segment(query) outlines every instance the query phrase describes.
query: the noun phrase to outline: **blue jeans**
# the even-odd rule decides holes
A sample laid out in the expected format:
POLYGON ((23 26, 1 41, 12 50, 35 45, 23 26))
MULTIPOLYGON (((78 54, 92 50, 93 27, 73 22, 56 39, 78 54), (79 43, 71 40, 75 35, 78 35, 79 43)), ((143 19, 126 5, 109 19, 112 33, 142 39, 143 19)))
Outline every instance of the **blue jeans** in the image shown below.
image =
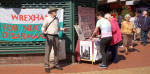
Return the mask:
POLYGON ((148 37, 147 34, 148 36, 148 31, 145 31, 141 30, 141 36, 142 44, 146 44, 147 42, 148 37))
POLYGON ((118 61, 118 45, 119 47, 118 43, 112 46, 110 46, 109 51, 113 52, 112 53, 112 60, 113 62, 118 61))

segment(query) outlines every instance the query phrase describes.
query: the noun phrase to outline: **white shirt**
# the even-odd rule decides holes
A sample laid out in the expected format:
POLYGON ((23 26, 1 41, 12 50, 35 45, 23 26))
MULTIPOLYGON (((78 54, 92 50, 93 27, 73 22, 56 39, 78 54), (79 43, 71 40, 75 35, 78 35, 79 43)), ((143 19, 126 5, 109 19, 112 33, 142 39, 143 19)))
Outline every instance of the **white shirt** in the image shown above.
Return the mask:
POLYGON ((46 30, 46 34, 58 34, 59 33, 59 22, 58 19, 55 19, 50 25, 49 24, 54 18, 51 17, 51 16, 49 16, 45 19, 43 24, 41 28, 41 31, 44 32, 47 26, 48 26, 47 30, 46 30), (49 25, 49 26, 48 25, 49 25))
POLYGON ((131 17, 129 21, 133 23, 134 25, 134 29, 136 27, 135 24, 136 17, 135 19, 135 17, 131 17))
POLYGON ((133 23, 134 23, 135 19, 135 17, 131 17, 129 21, 133 23))
POLYGON ((110 21, 104 18, 103 18, 99 20, 98 20, 96 24, 96 27, 99 27, 101 31, 101 38, 110 37, 112 37, 111 24, 112 23, 108 22, 110 21))

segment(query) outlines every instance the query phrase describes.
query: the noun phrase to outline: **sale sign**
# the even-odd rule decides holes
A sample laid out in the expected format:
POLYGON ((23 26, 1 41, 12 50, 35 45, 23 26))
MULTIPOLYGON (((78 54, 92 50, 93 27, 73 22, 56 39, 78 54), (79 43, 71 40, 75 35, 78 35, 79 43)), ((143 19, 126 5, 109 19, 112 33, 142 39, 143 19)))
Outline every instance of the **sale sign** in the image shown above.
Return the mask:
MULTIPOLYGON (((45 18, 49 15, 48 14, 49 9, 29 9, 13 8, 0 8, 0 35, 1 33, 0 38, 0 40, 11 41, 43 41, 45 40, 41 31, 41 27, 45 18)), ((64 13, 63 9, 59 9, 57 13, 57 16, 59 20, 59 23, 60 27, 63 27, 63 11, 64 13)))

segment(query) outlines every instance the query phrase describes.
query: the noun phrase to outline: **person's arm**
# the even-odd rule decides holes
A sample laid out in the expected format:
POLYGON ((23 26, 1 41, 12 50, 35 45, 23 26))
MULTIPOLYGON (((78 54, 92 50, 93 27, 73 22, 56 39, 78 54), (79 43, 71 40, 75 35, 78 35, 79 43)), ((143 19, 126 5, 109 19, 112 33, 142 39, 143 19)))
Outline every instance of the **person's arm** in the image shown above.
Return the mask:
POLYGON ((90 38, 92 41, 93 38, 97 33, 99 29, 99 27, 96 27, 93 33, 90 38))
POLYGON ((148 20, 149 24, 148 22, 149 32, 150 30, 150 16, 148 20))
POLYGON ((111 24, 112 33, 115 33, 117 30, 116 26, 118 25, 116 18, 115 20, 114 18, 111 24))
POLYGON ((133 32, 137 33, 136 30, 136 28, 135 28, 133 23, 131 23, 132 25, 133 32))
POLYGON ((45 30, 47 26, 48 22, 47 24, 47 19, 45 19, 42 26, 41 25, 41 30, 44 35, 46 31, 47 30, 45 30))
POLYGON ((140 29, 141 27, 141 19, 139 19, 143 17, 137 17, 137 25, 140 29))
POLYGON ((93 33, 92 34, 90 38, 92 41, 93 38, 97 33, 99 31, 100 25, 101 24, 100 21, 97 21, 96 26, 96 28, 95 28, 93 33))
MULTIPOLYGON (((60 31, 68 31, 69 29, 70 28, 65 28, 61 26, 65 25, 67 24, 62 24, 60 25, 59 25, 60 31)), ((57 22, 59 23, 59 21, 57 22)))
POLYGON ((97 33, 99 29, 99 27, 96 27, 92 35, 93 38, 97 33))
POLYGON ((68 31, 70 29, 66 28, 60 28, 60 30, 64 31, 68 31))
POLYGON ((134 25, 134 23, 132 23, 133 32, 137 33, 136 29, 134 25))
POLYGON ((121 29, 121 33, 123 33, 124 29, 124 22, 120 23, 122 24, 121 29))

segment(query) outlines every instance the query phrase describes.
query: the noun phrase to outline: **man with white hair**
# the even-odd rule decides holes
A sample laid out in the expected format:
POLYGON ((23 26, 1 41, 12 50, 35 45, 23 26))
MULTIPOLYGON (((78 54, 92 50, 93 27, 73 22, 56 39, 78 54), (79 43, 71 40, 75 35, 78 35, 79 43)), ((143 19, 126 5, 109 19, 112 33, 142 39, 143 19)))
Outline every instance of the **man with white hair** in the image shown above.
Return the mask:
POLYGON ((148 37, 147 34, 148 36, 148 32, 150 28, 150 18, 147 13, 147 11, 143 11, 143 14, 139 21, 139 26, 141 29, 141 37, 142 43, 141 41, 142 45, 146 46, 148 37))

